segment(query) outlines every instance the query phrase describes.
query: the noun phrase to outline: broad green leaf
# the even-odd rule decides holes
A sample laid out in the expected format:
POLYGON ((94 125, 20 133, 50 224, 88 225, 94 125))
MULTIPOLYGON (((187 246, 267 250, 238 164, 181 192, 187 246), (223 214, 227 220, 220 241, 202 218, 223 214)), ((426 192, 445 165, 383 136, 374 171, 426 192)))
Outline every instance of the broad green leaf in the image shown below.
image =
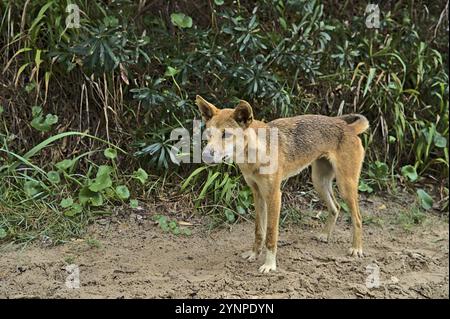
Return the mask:
POLYGON ((158 216, 157 220, 158 224, 167 224, 168 219, 167 218, 166 216, 162 215, 160 216, 158 216))
POLYGON ((58 119, 59 118, 55 115, 49 114, 46 115, 45 120, 42 114, 41 114, 31 120, 31 126, 37 130, 42 132, 46 132, 50 131, 53 125, 57 123, 58 119))
POLYGON ((380 179, 386 178, 388 176, 389 168, 386 163, 378 161, 375 161, 372 167, 371 173, 377 178, 380 179))
POLYGON ((168 225, 168 218, 165 216, 159 216, 157 219, 158 224, 162 230, 167 231, 171 230, 170 229, 168 225))
POLYGON ((33 106, 32 109, 32 115, 33 117, 37 117, 37 116, 41 115, 42 111, 42 107, 38 106, 33 106))
POLYGON ((140 168, 138 170, 133 173, 133 178, 138 179, 144 185, 148 178, 148 175, 144 169, 140 168))
POLYGON ((32 92, 36 87, 36 83, 33 81, 31 82, 29 82, 25 87, 25 91, 28 93, 32 92))
POLYGON ((75 204, 74 203, 73 208, 76 213, 81 213, 83 208, 82 207, 80 204, 75 204))
POLYGON ((45 124, 49 126, 50 126, 57 123, 58 121, 58 116, 52 114, 48 114, 46 115, 45 124))
POLYGON ((181 71, 177 69, 170 66, 168 66, 166 71, 164 75, 167 76, 173 77, 174 76, 180 72, 181 71))
POLYGON ((103 197, 101 193, 96 193, 96 195, 92 197, 91 196, 90 202, 93 206, 97 207, 103 205, 103 197))
POLYGON ((176 221, 170 221, 168 224, 169 228, 171 229, 175 229, 177 228, 177 224, 176 221))
POLYGON ((103 191, 105 195, 105 196, 109 198, 113 198, 116 197, 116 194, 114 189, 112 188, 107 188, 103 191))
POLYGON ((350 210, 348 206, 344 201, 340 201, 339 204, 339 205, 346 213, 350 213, 350 210))
POLYGON ((104 152, 104 156, 109 159, 115 159, 117 156, 117 150, 116 150, 112 148, 106 148, 104 152))
POLYGON ((172 24, 180 28, 191 28, 192 26, 192 18, 188 16, 183 13, 172 13, 171 16, 171 20, 172 24))
POLYGON ((96 175, 97 177, 103 175, 109 175, 113 172, 113 168, 111 166, 107 165, 100 165, 99 167, 96 175))
POLYGON ((134 209, 138 207, 139 204, 138 201, 139 200, 133 199, 131 200, 130 201, 130 207, 134 209))
POLYGON ((0 239, 2 239, 6 237, 7 235, 7 233, 5 229, 1 228, 0 229, 0 239))
POLYGON ((91 185, 89 185, 89 190, 93 192, 98 192, 103 190, 107 188, 112 186, 112 182, 111 178, 108 173, 107 175, 106 173, 97 176, 91 185))
POLYGON ((234 212, 229 209, 225 209, 224 213, 227 220, 227 221, 231 223, 235 221, 235 216, 234 212))
POLYGON ((71 209, 66 211, 64 214, 65 216, 72 217, 82 212, 83 209, 81 205, 79 204, 73 204, 71 209))
POLYGON ((64 208, 68 208, 72 206, 74 202, 72 198, 70 197, 66 198, 65 198, 61 200, 60 205, 60 206, 64 208))
POLYGON ((102 205, 103 201, 103 197, 102 197, 101 193, 96 192, 87 187, 84 187, 80 190, 79 195, 79 200, 82 205, 91 204, 94 206, 98 206, 102 205))
POLYGON ((38 116, 33 118, 30 124, 35 129, 39 131, 45 132, 49 130, 50 129, 49 127, 45 125, 44 121, 45 121, 42 115, 40 115, 38 116))
POLYGON ((427 210, 431 209, 433 204, 433 200, 431 196, 425 191, 422 189, 418 189, 417 192, 417 196, 418 194, 419 201, 423 209, 427 210))
POLYGON ((121 185, 116 187, 116 192, 119 197, 119 198, 124 199, 128 199, 130 197, 130 193, 128 188, 125 185, 121 185))
POLYGON ((66 211, 65 210, 64 215, 68 217, 72 217, 76 215, 77 214, 75 210, 71 209, 66 211))
POLYGON ((434 142, 435 146, 441 148, 445 148, 447 145, 447 139, 439 133, 437 131, 436 134, 434 137, 434 142))
POLYGON ((403 176, 408 178, 409 180, 413 182, 417 180, 418 179, 418 175, 415 167, 411 165, 407 165, 402 167, 401 172, 403 176))
POLYGON ((246 209, 245 211, 244 207, 240 206, 237 207, 237 212, 241 215, 245 215, 246 213, 246 209))
POLYGON ((164 224, 160 224, 160 228, 164 231, 166 232, 170 231, 170 228, 167 223, 162 223, 164 224))
POLYGON ((47 177, 50 181, 51 182, 55 184, 59 183, 61 181, 59 173, 56 171, 50 171, 47 173, 47 177))
POLYGON ((28 196, 32 197, 37 194, 41 191, 41 186, 39 182, 35 181, 26 181, 24 184, 24 188, 25 192, 28 196))
POLYGON ((223 5, 224 4, 224 0, 214 0, 214 3, 219 6, 223 5))
POLYGON ((89 187, 84 186, 86 187, 81 188, 79 194, 79 200, 82 205, 89 203, 90 198, 94 196, 95 192, 91 191, 89 188, 89 187))
POLYGON ((57 168, 64 171, 69 169, 70 168, 74 165, 75 161, 69 159, 65 159, 55 164, 56 168, 57 168))
POLYGON ((361 180, 358 188, 360 190, 358 191, 364 192, 371 193, 373 192, 373 188, 369 185, 365 183, 365 182, 361 180))

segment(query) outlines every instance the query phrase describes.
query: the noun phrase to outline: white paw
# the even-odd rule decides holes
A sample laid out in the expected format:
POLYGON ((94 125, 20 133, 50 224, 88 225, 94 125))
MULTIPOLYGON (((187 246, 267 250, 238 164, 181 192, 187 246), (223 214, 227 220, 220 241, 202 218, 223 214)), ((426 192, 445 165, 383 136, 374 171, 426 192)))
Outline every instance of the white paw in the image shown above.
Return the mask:
POLYGON ((267 273, 271 271, 275 271, 276 269, 276 253, 271 251, 272 250, 268 250, 266 254, 266 256, 265 263, 259 268, 259 272, 262 273, 267 273))
POLYGON ((350 256, 355 257, 364 257, 364 254, 362 248, 357 248, 351 247, 353 248, 349 248, 348 253, 350 256))
POLYGON ((259 268, 259 272, 262 273, 269 273, 271 271, 275 271, 276 269, 276 264, 274 263, 270 263, 272 264, 264 264, 259 268))
POLYGON ((258 254, 251 250, 250 250, 241 254, 241 257, 246 260, 250 262, 252 262, 256 260, 258 256, 258 254))

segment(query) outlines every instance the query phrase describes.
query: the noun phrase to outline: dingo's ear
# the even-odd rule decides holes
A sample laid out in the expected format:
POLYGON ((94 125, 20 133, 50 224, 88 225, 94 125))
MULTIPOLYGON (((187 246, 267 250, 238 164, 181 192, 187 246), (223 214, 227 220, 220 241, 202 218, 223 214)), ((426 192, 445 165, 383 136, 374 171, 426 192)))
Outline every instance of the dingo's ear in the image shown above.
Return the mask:
POLYGON ((205 122, 209 121, 212 117, 218 113, 218 109, 212 104, 208 102, 200 96, 196 94, 196 103, 205 122))
POLYGON ((247 102, 243 100, 241 100, 234 110, 234 118, 237 123, 244 128, 247 128, 251 123, 253 119, 253 114, 251 105, 247 102))

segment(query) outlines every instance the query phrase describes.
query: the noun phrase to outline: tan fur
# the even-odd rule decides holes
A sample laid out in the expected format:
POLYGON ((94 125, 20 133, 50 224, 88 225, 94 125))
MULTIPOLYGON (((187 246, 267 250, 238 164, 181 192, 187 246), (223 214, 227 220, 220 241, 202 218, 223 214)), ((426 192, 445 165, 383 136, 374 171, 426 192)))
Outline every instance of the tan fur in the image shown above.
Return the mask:
MULTIPOLYGON (((219 109, 199 96, 197 96, 196 102, 208 127, 214 127, 220 131, 229 128, 243 128, 246 135, 246 147, 250 147, 252 136, 251 132, 260 129, 278 128, 278 154, 271 156, 277 156, 278 168, 273 174, 262 174, 258 171, 263 164, 259 163, 238 163, 240 169, 254 196, 256 216, 255 221, 255 242, 251 251, 244 253, 243 257, 251 261, 261 254, 264 243, 268 251, 265 264, 260 268, 260 272, 267 272, 276 269, 275 257, 277 250, 278 232, 281 202, 281 194, 280 187, 282 181, 297 174, 303 169, 311 165, 313 184, 320 197, 327 205, 329 213, 323 232, 317 237, 321 240, 329 241, 338 216, 339 208, 332 190, 332 182, 335 178, 341 195, 351 211, 353 230, 353 238, 352 245, 349 251, 350 255, 359 257, 363 256, 362 247, 362 223, 358 200, 358 187, 360 172, 364 157, 364 150, 358 134, 364 132, 369 126, 367 119, 363 115, 352 114, 336 117, 330 117, 318 115, 307 115, 278 119, 267 124, 253 119, 253 112, 249 104, 243 100, 235 109, 219 109)), ((217 136, 210 139, 207 147, 214 149, 221 139, 217 136)))

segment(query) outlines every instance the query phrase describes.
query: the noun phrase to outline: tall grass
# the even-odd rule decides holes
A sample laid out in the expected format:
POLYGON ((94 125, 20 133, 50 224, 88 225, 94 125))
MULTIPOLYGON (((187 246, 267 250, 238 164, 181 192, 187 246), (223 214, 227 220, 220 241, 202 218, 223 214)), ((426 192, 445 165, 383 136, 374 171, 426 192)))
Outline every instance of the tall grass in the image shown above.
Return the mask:
MULTIPOLYGON (((2 182, 0 186, 0 240, 7 240, 11 242, 27 242, 34 239, 39 238, 45 241, 51 240, 55 244, 61 241, 80 236, 88 223, 96 213, 108 213, 98 207, 96 200, 103 204, 103 200, 115 203, 128 199, 129 195, 125 196, 120 192, 122 186, 106 185, 101 189, 105 192, 91 191, 86 195, 85 188, 94 184, 98 186, 99 177, 92 178, 93 169, 114 171, 114 183, 118 185, 120 179, 125 179, 126 175, 122 174, 120 178, 114 163, 117 149, 122 154, 127 154, 124 150, 96 137, 81 132, 64 132, 48 138, 21 155, 14 152, 9 149, 7 138, 1 136, 2 144, 0 151, 0 175, 2 182), (114 162, 112 166, 103 165, 99 166, 92 163, 91 156, 99 151, 90 151, 69 159, 65 159, 56 163, 49 163, 42 168, 33 163, 33 159, 57 141, 74 136, 98 140, 110 147, 105 150, 105 156, 114 162), (85 174, 80 169, 74 170, 83 160, 90 163, 85 174)), ((147 177, 147 173, 138 171, 133 177, 145 181, 147 177)))

